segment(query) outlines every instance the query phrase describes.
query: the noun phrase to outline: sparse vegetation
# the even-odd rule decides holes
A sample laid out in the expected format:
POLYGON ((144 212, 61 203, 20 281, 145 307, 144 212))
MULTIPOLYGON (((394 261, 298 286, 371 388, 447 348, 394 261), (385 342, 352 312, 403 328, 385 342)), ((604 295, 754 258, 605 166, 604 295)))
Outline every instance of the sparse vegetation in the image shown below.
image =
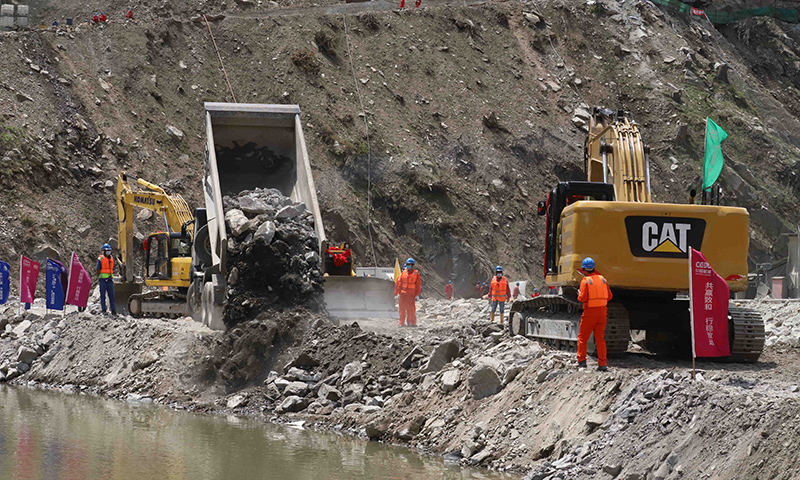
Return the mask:
POLYGON ((320 63, 316 58, 314 52, 306 50, 296 50, 291 55, 292 63, 305 72, 315 74, 319 73, 320 67, 320 63))

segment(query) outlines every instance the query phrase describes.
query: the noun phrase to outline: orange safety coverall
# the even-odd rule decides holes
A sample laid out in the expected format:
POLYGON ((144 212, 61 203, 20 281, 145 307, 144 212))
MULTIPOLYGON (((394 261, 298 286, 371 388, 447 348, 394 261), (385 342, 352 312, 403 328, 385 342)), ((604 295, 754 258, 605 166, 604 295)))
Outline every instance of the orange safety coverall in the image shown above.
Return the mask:
POLYGON ((421 279, 418 270, 409 271, 404 269, 396 283, 395 290, 395 295, 399 295, 399 325, 404 326, 407 318, 407 325, 416 325, 416 316, 415 297, 421 294, 421 279))
POLYGON ((593 272, 584 277, 581 282, 578 299, 584 306, 579 329, 577 353, 577 361, 586 361, 587 351, 587 345, 589 337, 593 332, 598 353, 598 366, 607 366, 607 350, 604 336, 607 319, 607 302, 613 298, 607 280, 600 274, 593 272))

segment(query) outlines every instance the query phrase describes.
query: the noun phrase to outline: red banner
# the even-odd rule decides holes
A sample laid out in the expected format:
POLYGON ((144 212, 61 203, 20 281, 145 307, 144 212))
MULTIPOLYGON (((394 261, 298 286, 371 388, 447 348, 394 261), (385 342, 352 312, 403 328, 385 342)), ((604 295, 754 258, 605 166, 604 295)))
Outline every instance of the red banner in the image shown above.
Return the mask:
POLYGON ((704 10, 692 7, 691 9, 691 13, 692 15, 705 17, 705 13, 704 10))
POLYGON ((78 256, 73 251, 69 276, 66 303, 71 305, 75 305, 82 308, 86 308, 91 289, 91 278, 79 260, 78 256))
POLYGON ((690 288, 690 303, 693 357, 721 357, 730 355, 730 348, 728 330, 728 316, 729 288, 727 282, 715 272, 702 253, 690 247, 689 266, 690 288))
POLYGON ((33 303, 37 284, 40 267, 40 263, 34 261, 24 256, 21 256, 21 268, 20 299, 21 303, 33 303))

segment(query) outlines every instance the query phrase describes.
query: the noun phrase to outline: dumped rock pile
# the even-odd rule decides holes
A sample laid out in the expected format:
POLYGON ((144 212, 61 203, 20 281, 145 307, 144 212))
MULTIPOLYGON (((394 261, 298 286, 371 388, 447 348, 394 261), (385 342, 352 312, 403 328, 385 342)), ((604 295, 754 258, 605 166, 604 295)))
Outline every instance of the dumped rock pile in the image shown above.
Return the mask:
POLYGON ((224 321, 230 327, 242 321, 251 319, 266 308, 305 307, 313 311, 320 311, 323 307, 321 266, 319 253, 319 241, 315 232, 313 215, 303 203, 296 203, 275 189, 260 189, 241 191, 236 197, 227 196, 223 198, 227 228, 230 235, 228 249, 229 292, 224 321))
POLYGON ((750 306, 754 307, 762 313, 765 323, 766 341, 765 346, 789 347, 796 348, 800 347, 800 302, 788 301, 765 301, 763 302, 749 302, 746 306, 750 306))
POLYGON ((58 349, 59 334, 66 324, 64 320, 52 314, 46 318, 34 313, 28 312, 19 317, 11 315, 14 311, 7 309, 0 317, 0 337, 7 339, 17 339, 15 343, 7 344, 0 352, 0 382, 12 380, 29 371, 34 361, 38 359, 45 364, 49 363, 55 355, 58 349))

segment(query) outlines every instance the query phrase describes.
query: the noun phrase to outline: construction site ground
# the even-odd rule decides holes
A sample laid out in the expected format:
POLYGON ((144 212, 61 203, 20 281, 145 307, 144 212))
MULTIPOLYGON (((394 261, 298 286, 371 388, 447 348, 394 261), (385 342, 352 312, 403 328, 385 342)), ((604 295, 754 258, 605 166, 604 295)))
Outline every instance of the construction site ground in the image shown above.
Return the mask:
MULTIPOLYGON (((21 347, 40 345, 49 337, 49 363, 42 356, 30 361, 30 370, 11 383, 107 396, 131 402, 152 402, 197 412, 251 416, 277 422, 304 422, 304 427, 335 430, 390 443, 405 444, 454 462, 482 466, 533 479, 584 478, 664 479, 669 478, 737 478, 794 479, 800 417, 800 359, 797 342, 771 342, 757 364, 737 364, 698 360, 696 381, 691 379, 691 360, 657 357, 637 349, 610 361, 610 373, 595 372, 593 358, 588 369, 578 370, 573 353, 552 350, 489 325, 485 300, 420 301, 418 328, 400 328, 394 320, 368 319, 334 326, 325 316, 295 309, 265 314, 224 333, 211 331, 190 320, 112 318, 90 312, 47 317, 38 305, 22 317, 12 304, 0 316, 12 328, 0 338, 0 366, 15 365, 21 347), (448 344, 457 346, 455 357, 441 364, 442 354, 448 344), (497 380, 480 376, 491 370, 497 373, 497 380)), ((764 303, 753 303, 765 316, 769 330, 783 339, 792 339, 793 329, 770 328, 776 324, 793 326, 800 315, 800 302, 764 303)))

